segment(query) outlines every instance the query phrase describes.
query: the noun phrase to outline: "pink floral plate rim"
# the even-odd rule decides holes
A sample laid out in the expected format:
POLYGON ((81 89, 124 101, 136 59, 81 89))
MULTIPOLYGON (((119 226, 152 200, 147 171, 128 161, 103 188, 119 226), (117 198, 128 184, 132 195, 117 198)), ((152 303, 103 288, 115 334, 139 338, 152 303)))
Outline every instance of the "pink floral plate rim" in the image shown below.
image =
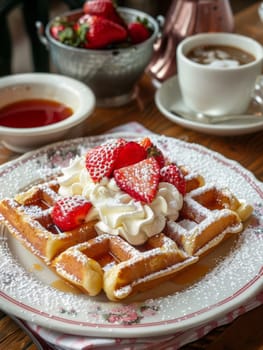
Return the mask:
MULTIPOLYGON (((0 308, 26 321, 37 323, 41 326, 70 334, 89 335, 103 337, 144 337, 154 335, 171 334, 188 329, 222 316, 245 302, 262 288, 263 264, 262 250, 263 246, 263 191, 262 184, 249 172, 237 163, 202 146, 163 136, 152 135, 153 140, 178 163, 191 164, 192 169, 204 174, 207 180, 230 187, 240 197, 244 197, 254 205, 255 211, 253 218, 240 237, 224 249, 231 252, 222 259, 217 255, 208 258, 208 262, 218 260, 214 268, 199 280, 169 295, 153 295, 150 291, 142 301, 136 298, 126 303, 113 303, 106 301, 104 297, 92 298, 61 292, 50 285, 50 271, 44 270, 43 276, 29 268, 39 262, 8 236, 6 232, 0 234, 0 308)), ((70 140, 50 145, 24 155, 0 168, 0 197, 14 194, 27 185, 56 171, 58 167, 65 166, 71 158, 78 154, 82 154, 88 147, 92 147, 110 138, 120 137, 118 133, 70 140)), ((137 134, 124 134, 120 136, 132 139, 142 136, 137 134)))

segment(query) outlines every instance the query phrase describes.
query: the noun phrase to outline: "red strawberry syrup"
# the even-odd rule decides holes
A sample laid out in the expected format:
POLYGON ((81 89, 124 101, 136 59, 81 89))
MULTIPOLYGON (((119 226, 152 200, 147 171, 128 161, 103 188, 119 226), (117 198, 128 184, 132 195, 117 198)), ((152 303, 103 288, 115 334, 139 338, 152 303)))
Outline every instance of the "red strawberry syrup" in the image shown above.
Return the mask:
POLYGON ((28 128, 45 126, 59 122, 67 118, 73 114, 73 110, 67 106, 55 101, 50 100, 38 99, 31 99, 29 100, 24 100, 13 103, 6 106, 0 109, 0 125, 13 128, 28 128))

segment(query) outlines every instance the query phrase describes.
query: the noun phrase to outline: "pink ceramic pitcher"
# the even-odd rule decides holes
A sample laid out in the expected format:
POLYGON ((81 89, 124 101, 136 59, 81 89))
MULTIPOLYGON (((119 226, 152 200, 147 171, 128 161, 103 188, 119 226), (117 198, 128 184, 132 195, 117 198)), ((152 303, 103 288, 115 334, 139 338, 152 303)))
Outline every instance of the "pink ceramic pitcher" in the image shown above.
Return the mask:
POLYGON ((168 11, 164 24, 162 35, 156 43, 154 49, 154 55, 152 61, 148 67, 148 71, 155 81, 160 82, 165 80, 176 73, 176 47, 181 40, 190 35, 203 32, 232 32, 234 28, 234 22, 233 15, 229 0, 173 0, 173 1, 168 11))

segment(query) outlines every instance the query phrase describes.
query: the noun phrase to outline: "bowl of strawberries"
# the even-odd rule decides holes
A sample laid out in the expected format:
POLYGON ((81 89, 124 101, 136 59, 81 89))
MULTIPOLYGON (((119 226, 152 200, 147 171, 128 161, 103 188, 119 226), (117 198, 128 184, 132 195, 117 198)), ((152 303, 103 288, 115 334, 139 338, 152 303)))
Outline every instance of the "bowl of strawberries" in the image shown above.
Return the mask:
POLYGON ((45 29, 38 23, 38 33, 41 41, 46 45, 50 52, 51 61, 58 73, 72 77, 81 81, 88 85, 94 92, 98 106, 118 106, 129 102, 136 93, 136 84, 144 72, 152 57, 154 44, 159 32, 158 22, 151 16, 139 10, 116 6, 112 0, 88 0, 83 4, 82 8, 64 13, 52 19, 47 25, 45 29))

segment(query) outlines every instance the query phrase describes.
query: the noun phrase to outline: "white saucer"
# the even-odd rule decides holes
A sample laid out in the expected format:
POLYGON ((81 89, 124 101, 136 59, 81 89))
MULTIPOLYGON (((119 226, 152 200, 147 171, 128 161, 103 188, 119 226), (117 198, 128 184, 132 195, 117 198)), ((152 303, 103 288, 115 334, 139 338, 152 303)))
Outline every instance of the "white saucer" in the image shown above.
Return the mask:
POLYGON ((187 106, 184 104, 178 82, 177 76, 173 76, 164 82, 156 92, 155 97, 155 101, 157 106, 161 113, 165 115, 167 118, 176 123, 187 128, 209 134, 226 136, 231 135, 237 135, 246 134, 262 130, 263 128, 263 118, 260 120, 255 122, 237 121, 226 122, 218 124, 204 124, 200 122, 187 120, 171 112, 171 109, 183 110, 187 110, 187 106))

